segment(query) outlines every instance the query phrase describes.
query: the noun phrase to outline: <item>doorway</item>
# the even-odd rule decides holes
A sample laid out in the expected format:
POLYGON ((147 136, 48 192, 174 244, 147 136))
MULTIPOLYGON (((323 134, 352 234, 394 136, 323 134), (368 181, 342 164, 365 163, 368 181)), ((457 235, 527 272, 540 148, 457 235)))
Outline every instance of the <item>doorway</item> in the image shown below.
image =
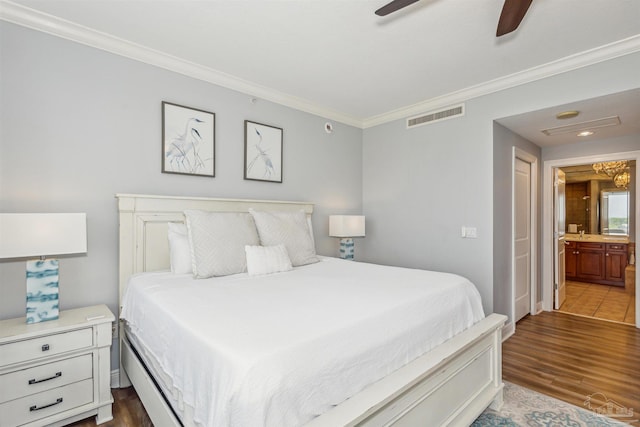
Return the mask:
MULTIPOLYGON (((635 160, 636 166, 640 157, 640 151, 628 152, 589 156, 559 160, 544 161, 543 170, 543 274, 542 299, 543 309, 547 311, 553 310, 554 300, 554 282, 555 268, 553 260, 554 252, 553 247, 554 231, 553 205, 554 201, 553 186, 553 170, 558 168, 603 162, 615 161, 620 159, 635 160)), ((629 238, 629 243, 636 243, 640 234, 637 225, 640 221, 640 210, 638 204, 634 202, 636 198, 636 190, 640 181, 637 173, 634 173, 629 186, 632 192, 632 206, 629 212, 630 217, 635 225, 629 238)), ((635 295, 637 295, 640 287, 637 270, 635 273, 635 295)), ((615 239, 615 236, 608 236, 601 239, 608 244, 615 241, 605 239, 615 239)), ((639 311, 640 300, 635 297, 635 314, 639 311)), ((640 316, 635 316, 635 326, 640 328, 640 316)), ((611 262, 610 258, 603 258, 604 262, 611 262)), ((568 221, 567 229, 571 226, 572 222, 568 221)), ((596 199, 595 194, 590 197, 596 199)))

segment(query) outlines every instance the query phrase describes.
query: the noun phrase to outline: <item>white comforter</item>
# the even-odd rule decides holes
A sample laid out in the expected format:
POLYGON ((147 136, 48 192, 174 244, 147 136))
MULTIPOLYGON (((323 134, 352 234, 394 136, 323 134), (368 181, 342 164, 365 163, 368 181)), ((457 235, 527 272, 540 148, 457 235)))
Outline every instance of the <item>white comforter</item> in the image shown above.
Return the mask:
POLYGON ((254 277, 243 274, 195 281, 190 276, 165 273, 145 273, 132 277, 123 301, 121 317, 127 321, 130 329, 181 394, 181 403, 188 408, 196 424, 204 426, 298 426, 325 412, 357 392, 470 326, 484 317, 479 293, 469 281, 457 275, 360 263, 324 257, 319 263, 296 268, 290 272, 254 277))

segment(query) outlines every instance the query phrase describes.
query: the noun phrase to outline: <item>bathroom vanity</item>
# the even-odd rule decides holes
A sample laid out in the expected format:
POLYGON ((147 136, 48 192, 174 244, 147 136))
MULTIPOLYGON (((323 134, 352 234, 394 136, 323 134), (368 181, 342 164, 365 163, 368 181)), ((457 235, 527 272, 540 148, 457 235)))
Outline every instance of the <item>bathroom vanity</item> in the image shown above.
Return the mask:
POLYGON ((628 261, 628 238, 620 237, 586 234, 582 235, 574 234, 565 234, 565 263, 566 279, 570 280, 625 287, 625 271, 628 261))

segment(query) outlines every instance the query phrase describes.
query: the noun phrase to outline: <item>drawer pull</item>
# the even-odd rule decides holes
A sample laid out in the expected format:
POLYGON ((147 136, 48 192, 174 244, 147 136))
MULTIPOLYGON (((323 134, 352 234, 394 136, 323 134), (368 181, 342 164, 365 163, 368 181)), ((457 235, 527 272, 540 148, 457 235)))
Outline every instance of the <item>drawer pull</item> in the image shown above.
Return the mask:
POLYGON ((43 352, 46 351, 48 351, 50 348, 49 344, 43 344, 41 348, 43 352))
POLYGON ((30 407, 30 411, 35 411, 43 409, 59 404, 63 402, 63 398, 58 398, 56 401, 50 404, 43 406, 39 407, 36 405, 34 405, 30 407))
POLYGON ((47 378, 39 380, 34 379, 30 379, 28 382, 29 385, 31 385, 48 381, 53 379, 58 378, 62 376, 62 372, 56 372, 56 374, 54 376, 47 378))

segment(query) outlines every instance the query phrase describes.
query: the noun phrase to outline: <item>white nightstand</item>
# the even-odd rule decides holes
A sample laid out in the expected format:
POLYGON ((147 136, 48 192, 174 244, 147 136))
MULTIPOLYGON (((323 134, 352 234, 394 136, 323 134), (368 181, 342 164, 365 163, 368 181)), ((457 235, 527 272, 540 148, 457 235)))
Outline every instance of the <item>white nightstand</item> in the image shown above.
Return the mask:
POLYGON ((61 311, 58 319, 39 323, 26 324, 25 317, 0 321, 0 427, 27 426, 61 426, 94 415, 98 424, 112 420, 112 397, 110 387, 110 349, 112 338, 111 329, 114 316, 104 304, 91 307, 61 311))

